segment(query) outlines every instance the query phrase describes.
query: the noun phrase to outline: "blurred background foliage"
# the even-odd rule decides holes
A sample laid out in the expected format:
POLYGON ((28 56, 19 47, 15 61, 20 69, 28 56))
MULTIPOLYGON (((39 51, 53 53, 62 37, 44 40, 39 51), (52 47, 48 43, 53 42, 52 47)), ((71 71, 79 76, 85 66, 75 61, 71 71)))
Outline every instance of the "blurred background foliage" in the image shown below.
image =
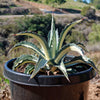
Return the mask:
POLYGON ((100 42, 100 23, 96 24, 95 22, 92 26, 92 32, 89 34, 88 39, 89 37, 89 42, 93 44, 98 43, 96 42, 100 42))

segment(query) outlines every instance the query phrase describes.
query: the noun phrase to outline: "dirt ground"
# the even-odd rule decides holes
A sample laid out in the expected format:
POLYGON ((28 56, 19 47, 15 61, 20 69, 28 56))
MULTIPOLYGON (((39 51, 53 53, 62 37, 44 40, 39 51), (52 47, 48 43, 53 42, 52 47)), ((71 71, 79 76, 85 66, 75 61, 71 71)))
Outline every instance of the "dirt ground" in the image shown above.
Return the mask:
POLYGON ((100 100, 100 74, 98 77, 98 74, 95 78, 90 81, 89 89, 88 96, 88 100, 100 100))
POLYGON ((37 8, 42 9, 52 10, 52 11, 56 9, 52 7, 50 7, 50 6, 39 3, 28 1, 23 1, 19 2, 15 2, 15 4, 22 6, 29 7, 37 7, 35 8, 39 7, 37 8))

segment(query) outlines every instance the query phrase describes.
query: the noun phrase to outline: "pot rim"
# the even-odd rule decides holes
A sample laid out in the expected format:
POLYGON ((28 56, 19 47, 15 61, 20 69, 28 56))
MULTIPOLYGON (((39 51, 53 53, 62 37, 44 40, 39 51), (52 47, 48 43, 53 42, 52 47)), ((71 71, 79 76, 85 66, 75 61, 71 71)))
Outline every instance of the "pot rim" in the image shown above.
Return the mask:
POLYGON ((10 80, 10 81, 20 84, 34 86, 45 86, 49 87, 54 86, 59 86, 70 85, 79 83, 87 81, 93 78, 96 74, 96 73, 92 67, 89 68, 89 69, 82 71, 72 74, 70 74, 68 75, 71 82, 70 82, 66 79, 64 75, 48 75, 50 76, 46 75, 37 75, 32 79, 29 81, 30 75, 29 75, 22 73, 17 72, 12 70, 7 66, 11 63, 13 64, 13 62, 15 59, 16 58, 12 59, 6 62, 4 68, 4 76, 10 80))

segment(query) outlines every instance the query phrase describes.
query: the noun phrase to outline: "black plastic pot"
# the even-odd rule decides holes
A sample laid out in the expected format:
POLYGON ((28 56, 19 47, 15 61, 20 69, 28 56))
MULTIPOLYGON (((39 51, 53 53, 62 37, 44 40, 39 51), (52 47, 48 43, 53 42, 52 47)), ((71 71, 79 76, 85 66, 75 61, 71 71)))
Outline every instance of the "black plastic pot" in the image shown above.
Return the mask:
POLYGON ((29 81, 28 82, 30 75, 25 74, 16 72, 12 70, 11 70, 13 63, 14 59, 7 61, 4 68, 4 73, 5 77, 6 77, 10 80, 11 94, 12 100, 87 100, 88 91, 89 81, 91 79, 96 75, 95 71, 90 67, 88 65, 89 69, 74 74, 70 74, 69 77, 69 78, 71 82, 68 82, 64 75, 49 75, 51 76, 43 75, 38 75, 34 78, 29 81))

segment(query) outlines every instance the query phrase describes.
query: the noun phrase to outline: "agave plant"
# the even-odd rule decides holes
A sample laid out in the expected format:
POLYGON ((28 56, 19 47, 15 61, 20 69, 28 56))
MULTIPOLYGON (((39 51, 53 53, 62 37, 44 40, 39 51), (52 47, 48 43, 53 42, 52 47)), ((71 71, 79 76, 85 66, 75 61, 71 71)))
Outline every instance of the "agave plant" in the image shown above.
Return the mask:
POLYGON ((60 36, 59 38, 58 29, 55 29, 54 19, 52 16, 51 29, 48 34, 48 41, 45 40, 42 36, 38 35, 37 34, 33 32, 33 33, 28 32, 24 33, 23 32, 21 33, 16 34, 17 36, 22 35, 26 35, 35 38, 39 43, 41 47, 42 48, 36 47, 38 46, 32 43, 27 41, 23 41, 14 45, 14 47, 12 47, 10 51, 11 51, 17 48, 24 47, 32 49, 38 55, 23 55, 17 58, 14 63, 13 68, 15 71, 21 67, 22 66, 26 64, 27 64, 25 68, 24 73, 29 74, 31 74, 30 79, 31 79, 39 72, 47 72, 49 75, 49 72, 55 73, 54 72, 58 71, 57 70, 62 72, 67 79, 68 80, 69 80, 68 75, 68 71, 73 69, 73 65, 80 63, 86 64, 92 67, 96 70, 98 70, 97 69, 92 61, 84 55, 84 51, 86 51, 83 44, 79 43, 77 44, 71 43, 64 45, 63 44, 65 37, 69 35, 68 33, 73 26, 81 22, 83 19, 78 20, 67 25, 65 27, 60 34, 60 36), (77 52, 81 56, 73 56, 69 61, 68 59, 65 63, 65 57, 67 60, 67 54, 71 51, 77 52))

